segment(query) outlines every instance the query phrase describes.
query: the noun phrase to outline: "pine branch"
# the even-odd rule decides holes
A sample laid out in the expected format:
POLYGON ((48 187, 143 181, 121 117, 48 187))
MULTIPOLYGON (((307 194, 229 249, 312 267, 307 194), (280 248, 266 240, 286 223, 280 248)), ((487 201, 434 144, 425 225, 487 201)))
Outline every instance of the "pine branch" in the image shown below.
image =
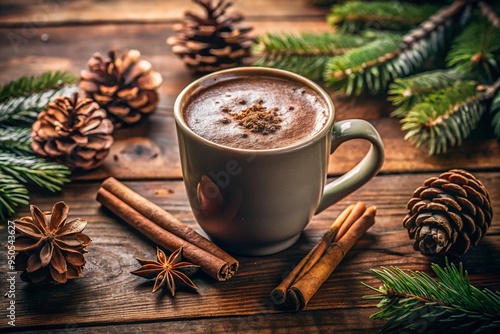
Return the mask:
POLYGON ((500 292, 493 292, 487 289, 480 290, 470 284, 467 271, 464 271, 462 264, 457 267, 447 261, 444 269, 436 264, 432 264, 432 268, 438 279, 437 282, 425 273, 417 271, 404 271, 396 267, 384 268, 380 270, 371 269, 372 273, 384 284, 377 289, 362 282, 363 285, 379 294, 364 297, 367 299, 380 299, 378 307, 382 309, 369 318, 386 320, 387 322, 380 331, 385 332, 410 331, 433 333, 441 333, 451 331, 459 333, 490 333, 500 329, 500 292))
POLYGON ((441 6, 429 5, 416 5, 409 3, 394 1, 375 1, 371 2, 353 1, 333 6, 331 11, 327 18, 327 22, 331 25, 339 28, 340 31, 349 32, 353 33, 368 28, 398 30, 405 30, 422 22, 439 9, 441 6))
POLYGON ((22 77, 16 80, 11 81, 1 86, 0 87, 0 102, 4 101, 11 98, 19 96, 28 96, 34 93, 52 89, 58 89, 65 85, 73 84, 76 83, 78 78, 69 72, 64 72, 57 71, 53 72, 46 72, 38 76, 22 77))
POLYGON ((358 95, 367 90, 374 94, 384 90, 388 84, 394 77, 403 75, 407 65, 392 61, 399 55, 398 47, 401 41, 401 37, 397 36, 385 36, 361 47, 351 50, 340 56, 332 57, 327 64, 324 73, 324 81, 329 85, 348 95, 358 95))
POLYGON ((7 151, 21 156, 30 154, 33 155, 33 152, 30 146, 31 140, 31 128, 11 127, 6 127, 4 128, 0 126, 0 151, 7 151))
POLYGON ((495 134, 498 139, 500 139, 500 93, 497 93, 493 100, 491 105, 490 112, 492 115, 492 126, 495 134))
POLYGON ((421 24, 418 28, 411 31, 402 38, 392 37, 385 37, 359 48, 350 51, 341 56, 333 57, 326 66, 324 77, 326 83, 349 95, 354 94, 358 95, 366 91, 374 94, 385 92, 390 82, 399 77, 406 77, 422 69, 428 60, 446 47, 449 33, 454 29, 453 20, 461 14, 466 4, 464 1, 456 1, 450 6, 442 9, 421 24))
POLYGON ((366 32, 361 35, 355 35, 336 33, 328 33, 324 32, 315 34, 311 33, 305 33, 300 35, 288 34, 274 34, 270 33, 259 37, 258 42, 253 49, 254 55, 262 57, 253 65, 262 66, 270 66, 292 71, 313 79, 321 79, 326 63, 331 56, 343 54, 350 49, 359 47, 373 40, 377 36, 375 32, 366 32))
POLYGON ((23 205, 28 205, 29 201, 28 190, 11 176, 5 174, 0 171, 0 221, 8 217, 13 214, 18 206, 23 205))
POLYGON ((20 96, 0 102, 0 124, 5 127, 8 126, 18 126, 31 127, 32 123, 37 119, 39 112, 43 110, 48 103, 59 96, 69 96, 78 90, 78 86, 63 86, 56 89, 51 89, 26 96, 20 96))
POLYGON ((393 105, 399 107, 391 113, 391 116, 398 117, 402 117, 406 116, 411 108, 416 104, 420 102, 428 95, 438 90, 452 85, 457 81, 461 80, 465 77, 456 71, 450 70, 442 70, 437 70, 420 73, 406 78, 396 78, 393 83, 389 86, 388 95, 389 93, 388 99, 393 105))
POLYGON ((67 167, 59 164, 58 163, 48 162, 43 159, 26 156, 21 157, 11 153, 3 151, 0 151, 0 172, 1 172, 14 178, 24 184, 34 184, 53 192, 60 191, 63 185, 69 181, 70 171, 67 167))
POLYGON ((411 68, 413 72, 421 70, 426 64, 430 60, 442 57, 441 53, 447 49, 451 40, 451 36, 464 25, 465 25, 468 19, 470 11, 467 2, 462 0, 455 0, 451 5, 440 10, 423 22, 416 28, 412 30, 405 35, 401 46, 399 60, 407 64, 411 68))
POLYGON ((497 6, 497 11, 496 11, 492 8, 484 1, 479 1, 478 6, 480 10, 481 14, 485 16, 493 26, 498 27, 500 26, 500 17, 496 13, 500 11, 498 7, 497 6))
POLYGON ((485 94, 476 92, 476 83, 471 81, 460 81, 452 86, 444 88, 426 96, 423 101, 414 105, 402 121, 402 131, 408 131, 404 139, 409 140, 419 147, 426 143, 430 154, 438 154, 445 153, 449 146, 460 145, 463 139, 467 138, 476 127, 485 110, 485 94))
POLYGON ((469 24, 459 36, 455 40, 447 57, 447 65, 467 74, 477 77, 479 81, 489 84, 500 74, 500 68, 499 64, 500 58, 500 28, 494 26, 487 20, 482 18, 469 24))

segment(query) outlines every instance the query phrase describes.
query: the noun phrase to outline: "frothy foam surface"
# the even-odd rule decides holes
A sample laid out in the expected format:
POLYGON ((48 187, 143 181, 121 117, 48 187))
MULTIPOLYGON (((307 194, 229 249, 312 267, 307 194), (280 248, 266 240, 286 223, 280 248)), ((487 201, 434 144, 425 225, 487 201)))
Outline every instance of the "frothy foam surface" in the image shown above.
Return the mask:
POLYGON ((315 92, 310 88, 295 82, 273 77, 245 77, 225 80, 214 84, 195 93, 187 103, 184 113, 184 118, 187 124, 195 133, 204 138, 215 143, 230 147, 257 150, 278 148, 290 146, 305 141, 321 130, 325 125, 328 119, 328 108, 326 102, 315 92), (256 111, 260 114, 251 114, 256 111))

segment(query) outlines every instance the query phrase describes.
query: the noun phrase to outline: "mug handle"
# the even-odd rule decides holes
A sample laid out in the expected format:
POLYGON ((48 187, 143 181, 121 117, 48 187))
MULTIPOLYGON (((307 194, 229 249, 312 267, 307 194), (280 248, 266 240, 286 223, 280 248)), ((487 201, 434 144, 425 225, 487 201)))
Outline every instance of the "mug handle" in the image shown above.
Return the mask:
POLYGON ((371 148, 363 159, 351 170, 325 186, 322 197, 315 214, 317 214, 359 188, 373 178, 382 167, 384 160, 384 149, 382 141, 379 134, 369 122, 358 119, 351 119, 335 123, 332 131, 331 154, 343 143, 349 140, 356 139, 363 139, 368 140, 371 144, 371 148))

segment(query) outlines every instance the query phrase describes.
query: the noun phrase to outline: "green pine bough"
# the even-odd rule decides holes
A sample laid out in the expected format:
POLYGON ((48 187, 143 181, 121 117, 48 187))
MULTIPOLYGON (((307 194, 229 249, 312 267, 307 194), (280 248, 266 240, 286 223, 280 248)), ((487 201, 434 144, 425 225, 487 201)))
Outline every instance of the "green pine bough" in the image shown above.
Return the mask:
POLYGON ((388 95, 388 99, 393 105, 397 107, 391 114, 391 116, 400 117, 406 116, 413 106, 424 99, 424 97, 438 90, 452 85, 458 81, 464 78, 463 74, 453 70, 439 70, 430 71, 404 78, 396 78, 393 83, 389 86, 388 95))
POLYGON ((332 6, 331 11, 327 17, 327 22, 341 31, 354 33, 369 28, 397 30, 414 27, 426 19, 440 8, 440 6, 424 4, 415 5, 410 3, 404 4, 398 1, 375 1, 371 2, 355 1, 351 1, 341 4, 332 6))
POLYGON ((15 212, 17 207, 21 205, 29 205, 29 197, 27 188, 12 177, 5 174, 0 170, 0 218, 3 219, 15 212))
POLYGON ((317 34, 309 33, 305 33, 298 35, 275 34, 271 33, 263 35, 258 38, 258 42, 253 49, 254 53, 264 55, 254 64, 258 66, 271 66, 291 71, 316 80, 321 80, 326 64, 331 56, 341 55, 351 49, 360 47, 374 40, 377 35, 373 32, 366 32, 361 35, 321 33, 317 34))
POLYGON ((371 271, 383 284, 377 288, 362 282, 363 285, 378 293, 374 295, 365 296, 364 299, 380 300, 377 306, 381 310, 371 316, 371 319, 379 319, 387 321, 379 332, 387 332, 445 333, 449 332, 458 333, 494 333, 500 331, 500 291, 493 292, 487 289, 480 290, 470 284, 468 274, 461 263, 457 266, 449 263, 447 259, 444 269, 436 264, 432 264, 432 269, 437 277, 437 281, 424 272, 416 271, 405 271, 397 267, 382 268, 381 270, 372 269, 371 271))
POLYGON ((41 91, 32 93, 29 95, 21 95, 11 98, 0 103, 0 126, 2 127, 17 126, 30 127, 37 118, 40 111, 42 111, 49 102, 60 96, 70 96, 79 89, 75 86, 71 85, 51 88, 41 91))
POLYGON ((54 71, 56 72, 46 72, 38 76, 22 77, 0 87, 0 102, 19 96, 28 96, 33 93, 45 91, 47 90, 60 88, 70 83, 76 83, 77 77, 68 72, 54 71))
POLYGON ((447 66, 463 73, 468 73, 479 81, 485 83, 492 82, 500 73, 499 63, 500 47, 500 28, 495 26, 490 22, 483 19, 477 19, 465 28, 463 32, 455 39, 450 51, 447 56, 447 66))
POLYGON ((0 127, 0 150, 2 149, 8 152, 13 153, 19 156, 28 155, 32 155, 33 153, 30 146, 31 138, 30 134, 31 130, 30 128, 18 127, 12 127, 4 128, 0 127))
POLYGON ((278 43, 265 38, 260 39, 256 55, 261 57, 256 64, 290 70, 322 82, 339 92, 351 96, 367 94, 377 95, 386 94, 395 107, 392 116, 402 118, 402 130, 407 131, 405 138, 418 146, 427 147, 430 155, 448 152, 450 147, 460 145, 476 127, 480 118, 491 113, 493 131, 500 139, 500 118, 497 103, 491 102, 499 87, 495 81, 500 75, 500 31, 498 14, 485 1, 468 1, 456 0, 440 7, 432 6, 418 6, 419 10, 414 9, 415 5, 404 1, 392 2, 373 1, 369 2, 355 1, 333 4, 328 21, 335 26, 336 31, 322 34, 321 40, 313 34, 307 34, 307 43, 293 35, 281 35, 280 39, 286 43, 278 43), (467 85, 472 81, 485 88, 474 90, 474 94, 458 101, 452 88, 456 85, 467 85), (320 45, 324 51, 330 49, 323 43, 328 39, 340 38, 329 46, 338 53, 318 52, 313 56, 296 52, 296 44, 302 45, 303 49, 318 50, 320 45), (339 47, 344 39, 349 40, 354 36, 363 35, 367 27, 374 38, 367 39, 362 45, 350 45, 339 47), (353 35, 348 31, 357 31, 353 35))
POLYGON ((324 73, 324 81, 330 86, 349 95, 359 95, 365 91, 369 91, 375 94, 386 87, 395 76, 402 75, 406 72, 411 70, 408 65, 401 62, 396 58, 398 54, 398 48, 402 40, 400 36, 386 36, 385 38, 377 39, 361 47, 352 49, 340 56, 332 57, 326 65, 324 73))
POLYGON ((0 219, 6 218, 13 214, 19 206, 29 204, 29 198, 28 187, 35 187, 53 192, 60 191, 65 183, 70 182, 70 171, 66 166, 36 157, 30 146, 31 142, 31 126, 45 106, 57 97, 70 95, 78 89, 74 84, 78 78, 67 72, 47 72, 37 76, 23 77, 0 86, 0 219))
POLYGON ((479 121, 485 110, 482 95, 476 93, 476 83, 472 81, 459 81, 449 87, 443 88, 425 96, 422 101, 413 106, 406 116, 402 120, 402 130, 408 131, 404 139, 410 140, 418 147, 426 143, 430 154, 436 154, 445 153, 448 147, 452 146, 459 145, 463 139, 468 137, 479 121))

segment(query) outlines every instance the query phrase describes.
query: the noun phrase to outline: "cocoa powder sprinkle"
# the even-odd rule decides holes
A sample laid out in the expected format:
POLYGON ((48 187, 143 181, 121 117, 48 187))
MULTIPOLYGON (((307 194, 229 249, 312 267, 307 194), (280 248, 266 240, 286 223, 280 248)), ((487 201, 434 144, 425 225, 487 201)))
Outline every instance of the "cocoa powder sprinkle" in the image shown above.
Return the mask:
POLYGON ((273 108, 269 111, 265 106, 259 105, 252 105, 232 115, 233 119, 237 121, 238 125, 242 126, 252 132, 260 133, 265 135, 277 131, 281 126, 280 124, 282 120, 278 114, 278 108, 273 108))

